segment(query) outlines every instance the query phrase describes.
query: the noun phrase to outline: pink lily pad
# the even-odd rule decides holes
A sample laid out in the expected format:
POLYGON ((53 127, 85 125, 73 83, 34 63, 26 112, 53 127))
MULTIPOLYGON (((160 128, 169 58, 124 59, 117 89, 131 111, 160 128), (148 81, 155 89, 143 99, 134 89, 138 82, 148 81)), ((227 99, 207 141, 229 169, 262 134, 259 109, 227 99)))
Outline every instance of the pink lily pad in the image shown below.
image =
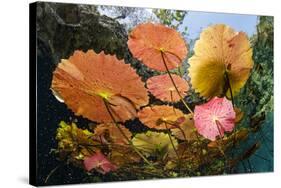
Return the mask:
POLYGON ((102 153, 98 152, 90 157, 86 157, 84 160, 84 164, 85 168, 87 171, 92 171, 90 170, 94 169, 99 172, 103 174, 105 174, 111 171, 114 171, 118 168, 110 162, 102 153))
POLYGON ((233 129, 235 125, 235 112, 232 105, 231 101, 230 101, 226 98, 221 98, 215 97, 212 99, 204 104, 196 106, 194 112, 194 116, 195 126, 199 134, 200 134, 204 137, 213 141, 216 140, 217 135, 218 136, 222 137, 224 136, 224 132, 231 132, 233 129))

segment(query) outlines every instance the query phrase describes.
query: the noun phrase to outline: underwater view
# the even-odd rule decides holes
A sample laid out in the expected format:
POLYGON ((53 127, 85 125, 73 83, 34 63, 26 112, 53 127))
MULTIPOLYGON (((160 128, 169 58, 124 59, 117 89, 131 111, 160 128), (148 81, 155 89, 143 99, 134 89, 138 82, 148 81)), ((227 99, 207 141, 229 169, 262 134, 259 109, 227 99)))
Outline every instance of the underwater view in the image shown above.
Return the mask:
POLYGON ((38 185, 49 185, 155 179, 239 174, 244 173, 273 172, 274 168, 273 159, 273 47, 274 25, 272 16, 262 16, 204 12, 93 5, 67 4, 39 2, 36 7, 37 53, 37 181, 38 185))

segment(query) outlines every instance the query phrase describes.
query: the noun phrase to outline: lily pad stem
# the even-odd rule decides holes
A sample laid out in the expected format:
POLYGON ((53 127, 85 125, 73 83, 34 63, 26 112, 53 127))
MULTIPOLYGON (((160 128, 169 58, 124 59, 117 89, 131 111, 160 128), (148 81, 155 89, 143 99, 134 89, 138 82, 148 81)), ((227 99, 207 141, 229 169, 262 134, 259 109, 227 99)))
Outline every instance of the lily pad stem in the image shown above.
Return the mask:
POLYGON ((179 91, 174 81, 168 68, 164 57, 164 54, 161 50, 161 54, 163 61, 164 65, 168 74, 175 89, 180 98, 181 101, 190 113, 193 115, 193 112, 192 111, 184 100, 179 91))
POLYGON ((174 143, 173 143, 171 135, 170 130, 169 130, 166 122, 164 122, 165 126, 168 131, 168 136, 174 151, 178 159, 179 167, 180 168, 181 163, 181 159, 178 154, 175 147, 174 143))
POLYGON ((106 108, 111 118, 118 129, 122 135, 126 140, 129 144, 140 157, 150 166, 154 166, 146 159, 146 157, 142 155, 138 149, 134 146, 132 142, 125 134, 115 119, 111 111, 110 112, 110 107, 107 101, 105 99, 103 100, 106 108))
POLYGON ((225 76, 228 86, 230 92, 231 100, 233 108, 234 108, 235 104, 234 103, 234 99, 232 89, 230 82, 230 80, 227 72, 225 72, 225 76))

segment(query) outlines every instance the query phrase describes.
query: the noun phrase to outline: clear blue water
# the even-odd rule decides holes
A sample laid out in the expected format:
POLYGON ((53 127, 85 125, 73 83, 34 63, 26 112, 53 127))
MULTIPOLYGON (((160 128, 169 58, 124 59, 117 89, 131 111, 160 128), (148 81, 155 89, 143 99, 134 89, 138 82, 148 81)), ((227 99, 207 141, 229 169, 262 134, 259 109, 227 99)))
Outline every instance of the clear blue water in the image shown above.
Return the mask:
POLYGON ((256 32, 256 28, 257 22, 258 20, 256 15, 231 14, 227 13, 218 13, 206 12, 192 11, 188 11, 188 12, 184 19, 183 23, 180 28, 181 31, 185 28, 183 27, 188 27, 188 38, 190 39, 194 39, 198 38, 203 28, 207 27, 207 26, 220 23, 229 25, 237 31, 241 31, 246 32, 248 36, 252 36, 256 32))

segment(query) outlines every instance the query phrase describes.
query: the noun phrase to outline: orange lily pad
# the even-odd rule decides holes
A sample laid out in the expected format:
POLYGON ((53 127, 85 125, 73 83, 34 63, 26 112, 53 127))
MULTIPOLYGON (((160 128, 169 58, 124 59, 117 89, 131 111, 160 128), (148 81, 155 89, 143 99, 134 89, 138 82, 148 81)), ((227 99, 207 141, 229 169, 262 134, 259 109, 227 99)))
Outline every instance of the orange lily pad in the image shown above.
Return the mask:
POLYGON ((155 105, 153 106, 149 106, 144 108, 140 111, 138 112, 138 116, 140 120, 142 123, 150 128, 161 130, 168 128, 168 129, 175 128, 175 124, 177 124, 178 119, 184 116, 183 112, 182 111, 171 106, 165 105, 155 105))
MULTIPOLYGON (((146 83, 149 91, 152 94, 157 98, 163 101, 174 102, 176 102, 180 100, 180 98, 168 74, 166 74, 162 75, 154 76, 148 79, 146 83)), ((172 77, 182 97, 186 96, 189 89, 189 87, 187 83, 184 79, 179 76, 175 74, 171 74, 172 77)))
POLYGON ((182 62, 187 55, 188 51, 184 40, 180 34, 174 29, 165 26, 161 24, 143 23, 145 24, 140 24, 133 29, 129 35, 128 46, 134 57, 143 62, 147 66, 152 69, 160 71, 166 71, 166 69, 162 58, 162 54, 164 56, 168 69, 168 70, 176 68, 181 66, 182 62))
POLYGON ((189 141, 197 139, 196 130, 194 123, 193 115, 191 114, 187 114, 189 115, 185 115, 184 120, 185 118, 184 122, 179 124, 178 128, 172 129, 171 130, 172 134, 177 138, 181 140, 187 140, 189 141))
MULTIPOLYGON (((102 136, 107 140, 111 141, 116 144, 128 144, 127 140, 126 139, 115 124, 113 123, 107 123, 103 124, 100 124, 95 128, 94 132, 96 136, 102 136)), ((128 139, 130 139, 132 135, 132 133, 124 126, 120 124, 119 125, 119 126, 128 139)))
POLYGON ((142 106, 148 104, 148 98, 147 91, 140 77, 136 74, 135 70, 122 60, 118 60, 115 56, 107 55, 102 52, 98 54, 91 50, 90 50, 85 53, 81 51, 75 51, 73 55, 68 59, 62 59, 53 74, 53 78, 51 88, 65 103, 76 115, 80 115, 93 121, 109 123, 113 121, 105 105, 106 101, 116 121, 123 122, 136 117, 136 111, 142 106))

